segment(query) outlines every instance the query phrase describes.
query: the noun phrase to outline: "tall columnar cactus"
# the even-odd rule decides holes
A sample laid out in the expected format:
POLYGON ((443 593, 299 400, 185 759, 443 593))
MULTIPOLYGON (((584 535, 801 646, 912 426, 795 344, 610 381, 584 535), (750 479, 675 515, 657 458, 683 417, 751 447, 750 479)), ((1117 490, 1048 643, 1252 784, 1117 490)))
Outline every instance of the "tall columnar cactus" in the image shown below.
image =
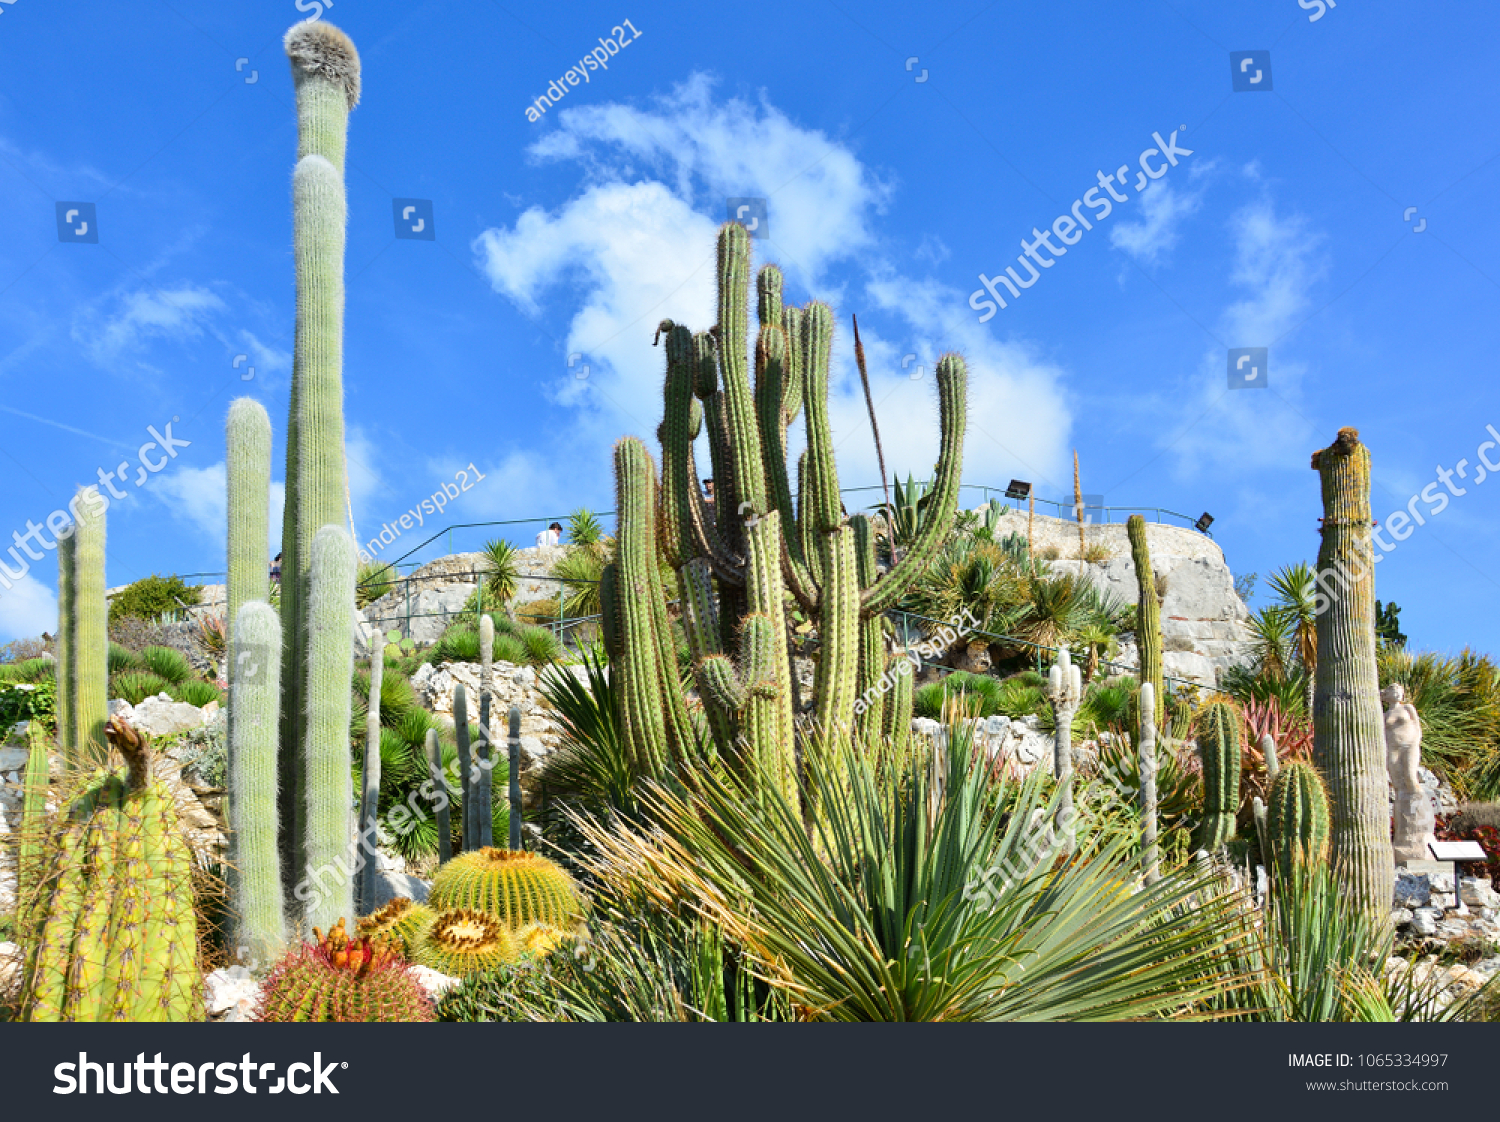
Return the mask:
POLYGON ((518 706, 512 705, 508 712, 508 742, 507 746, 508 766, 508 835, 509 847, 513 852, 522 849, 522 796, 520 780, 521 714, 518 706))
POLYGON ((278 855, 277 748, 280 695, 281 624, 278 613, 265 602, 249 600, 240 607, 234 626, 231 660, 238 670, 232 694, 227 773, 231 827, 229 877, 236 918, 235 943, 249 955, 249 962, 271 962, 284 951, 286 940, 284 901, 278 855))
POLYGON ((351 838, 353 796, 348 733, 351 719, 350 681, 353 668, 354 611, 357 559, 353 541, 342 525, 325 525, 312 540, 305 694, 308 704, 303 755, 306 804, 305 870, 298 883, 310 885, 296 897, 304 902, 303 926, 330 929, 339 919, 354 914, 351 838))
POLYGON ((468 712, 467 689, 460 683, 455 685, 453 707, 459 776, 462 850, 469 851, 477 848, 475 837, 478 816, 476 782, 472 760, 468 712))
POLYGON ((448 862, 452 857, 451 822, 449 807, 448 788, 442 766, 442 753, 436 729, 428 729, 425 736, 425 753, 430 777, 435 793, 435 815, 440 862, 448 862))
POLYGON ((58 630, 55 668, 56 684, 55 707, 58 743, 69 758, 76 740, 76 667, 72 656, 75 640, 73 636, 75 600, 73 586, 76 563, 76 546, 73 526, 69 525, 57 535, 58 583, 58 630))
POLYGON ((1048 694, 1055 718, 1054 748, 1054 776, 1058 789, 1055 831, 1062 841, 1064 852, 1071 854, 1074 848, 1073 791, 1073 776, 1072 723, 1082 696, 1081 670, 1072 664, 1068 648, 1059 648, 1056 660, 1049 673, 1048 694))
POLYGON ((1142 865, 1145 882, 1149 885, 1159 880, 1157 777, 1157 728, 1155 720, 1155 690, 1150 681, 1142 682, 1139 701, 1137 742, 1139 782, 1139 806, 1141 817, 1141 837, 1142 865))
POLYGON ((198 989, 196 924, 191 884, 192 858, 180 825, 171 788, 151 775, 151 753, 145 738, 117 718, 108 724, 106 736, 127 760, 124 772, 102 772, 63 815, 41 883, 44 894, 30 914, 39 928, 29 948, 24 978, 22 1017, 30 1021, 188 1021, 202 1018, 198 989))
POLYGON ((1331 859, 1351 899, 1362 911, 1386 921, 1394 885, 1394 860, 1390 829, 1383 718, 1376 665, 1374 561, 1370 501, 1370 455, 1355 429, 1345 427, 1332 445, 1313 454, 1312 467, 1320 473, 1323 510, 1315 601, 1317 646, 1313 712, 1315 761, 1328 785, 1331 809, 1331 859))
POLYGON ((479 711, 480 741, 478 747, 480 773, 478 781, 478 803, 484 810, 477 820, 476 848, 492 845, 493 839, 493 799, 492 772, 494 764, 494 754, 490 727, 493 693, 493 665, 494 621, 488 613, 481 616, 479 629, 480 641, 480 700, 479 711))
POLYGON ((1165 699, 1160 607, 1148 546, 1147 525, 1142 515, 1134 514, 1127 520, 1127 530, 1138 586, 1136 634, 1140 663, 1140 682, 1152 684, 1155 701, 1153 720, 1159 727, 1163 720, 1165 699))
MULTIPOLYGON (((245 397, 231 403, 226 426, 226 468, 228 533, 227 620, 230 628, 225 649, 233 649, 233 631, 241 605, 250 601, 269 601, 269 580, 267 554, 272 429, 266 409, 254 399, 245 397)), ((231 659, 226 671, 232 685, 236 669, 231 659)))
POLYGON ((375 909, 376 885, 378 871, 375 850, 378 840, 378 808, 381 773, 380 743, 381 739, 381 701, 384 655, 383 635, 379 628, 374 628, 369 640, 370 684, 366 723, 366 739, 361 777, 362 788, 359 813, 358 832, 360 851, 356 898, 359 914, 368 914, 375 909))
POLYGON ((314 538, 324 526, 344 524, 346 473, 342 403, 342 355, 346 205, 343 173, 348 114, 359 97, 359 58, 347 35, 320 19, 297 24, 286 34, 285 46, 292 65, 298 111, 299 159, 293 177, 294 239, 297 297, 293 376, 287 438, 286 497, 282 542, 282 614, 284 622, 283 694, 281 740, 281 817, 284 824, 283 869, 287 884, 294 887, 304 875, 307 861, 305 810, 309 799, 304 761, 300 757, 314 705, 305 692, 308 672, 311 553, 314 538))
POLYGON ((1270 849, 1266 862, 1280 875, 1288 875, 1296 866, 1320 863, 1325 859, 1330 831, 1329 805, 1325 787, 1315 768, 1300 761, 1291 761, 1280 773, 1271 790, 1266 820, 1267 843, 1270 849))
POLYGON ((701 756, 716 756, 753 784, 777 790, 793 806, 800 805, 794 723, 795 694, 785 616, 785 591, 818 621, 820 645, 812 712, 804 715, 804 752, 829 739, 871 735, 884 725, 879 706, 854 703, 888 668, 878 621, 930 561, 951 526, 956 509, 965 422, 966 368, 959 355, 944 355, 937 364, 942 441, 930 511, 900 561, 882 575, 860 560, 868 531, 842 514, 827 401, 833 317, 827 305, 784 306, 780 270, 767 265, 757 277, 753 394, 747 355, 751 240, 743 225, 722 226, 718 243, 718 324, 702 334, 666 320, 658 328, 666 353, 661 481, 643 444, 629 437, 617 444, 615 459, 620 526, 617 568, 606 573, 605 635, 619 683, 625 741, 646 775, 665 775, 701 756), (685 628, 710 736, 703 744, 690 721, 679 684, 658 569, 658 548, 678 575, 685 628), (698 401, 712 458, 716 501, 710 508, 699 495, 692 440, 698 421, 698 401), (794 502, 786 455, 786 428, 799 411, 806 416, 807 438, 794 502))
POLYGON ((74 567, 72 583, 72 630, 68 651, 73 668, 74 711, 72 718, 73 744, 70 758, 76 763, 102 762, 109 752, 104 730, 108 717, 108 612, 105 571, 106 505, 95 486, 81 488, 75 508, 77 515, 74 532, 74 567))
POLYGON ((1235 835, 1242 761, 1241 718, 1233 706, 1224 702, 1213 702, 1204 707, 1197 720, 1196 741, 1202 765, 1203 785, 1203 816, 1197 843, 1199 849, 1213 852, 1235 835))
POLYGON ((22 945, 30 943, 31 913, 38 900, 44 861, 46 834, 46 808, 50 770, 48 752, 49 742, 38 721, 29 722, 29 749, 23 777, 22 811, 17 851, 17 927, 22 945))

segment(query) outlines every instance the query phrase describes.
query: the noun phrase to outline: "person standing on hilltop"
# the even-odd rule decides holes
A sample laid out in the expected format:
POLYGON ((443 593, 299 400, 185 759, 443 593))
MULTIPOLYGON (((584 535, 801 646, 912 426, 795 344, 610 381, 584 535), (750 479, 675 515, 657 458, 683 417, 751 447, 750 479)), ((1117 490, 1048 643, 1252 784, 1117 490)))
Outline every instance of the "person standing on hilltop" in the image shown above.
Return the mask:
POLYGON ((558 546, 563 528, 559 522, 553 522, 536 536, 536 548, 558 546))

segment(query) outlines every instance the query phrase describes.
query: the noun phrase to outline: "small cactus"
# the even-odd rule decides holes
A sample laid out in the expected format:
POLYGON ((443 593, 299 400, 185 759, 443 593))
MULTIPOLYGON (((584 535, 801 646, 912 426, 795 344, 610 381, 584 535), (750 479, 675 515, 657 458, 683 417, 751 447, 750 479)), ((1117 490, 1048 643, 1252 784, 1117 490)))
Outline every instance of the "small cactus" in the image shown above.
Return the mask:
POLYGON ((488 848, 461 855, 436 870, 428 903, 436 910, 470 909, 498 917, 510 930, 516 930, 538 921, 559 928, 570 928, 581 916, 581 899, 574 881, 554 863, 536 853, 488 848))
POLYGON ((1239 791, 1242 756, 1240 736, 1241 718, 1232 705, 1222 702, 1212 702, 1204 708, 1199 717, 1196 738, 1202 765, 1204 795, 1202 820, 1197 844, 1199 849, 1215 851, 1234 836, 1239 803, 1239 791))
POLYGON ((1055 716, 1054 751, 1054 776, 1059 792, 1056 816, 1056 829, 1066 853, 1072 854, 1074 846, 1074 829, 1072 803, 1073 769, 1071 730, 1072 722, 1082 695, 1081 670, 1071 663, 1069 651, 1065 646, 1058 651, 1056 662, 1049 673, 1048 695, 1055 716))
POLYGON ((1287 875, 1297 866, 1321 863, 1326 856, 1330 834, 1330 820, 1328 798, 1322 779, 1313 767, 1300 761, 1292 761, 1282 768, 1272 788, 1266 816, 1266 831, 1269 848, 1268 861, 1280 875, 1287 875))
POLYGON ((397 897, 372 914, 358 921, 357 929, 360 937, 367 940, 384 940, 399 945, 409 959, 414 948, 436 917, 436 913, 425 905, 403 897, 397 897))
POLYGON ((435 1008, 408 966, 392 948, 372 938, 348 938, 342 917, 326 937, 315 927, 313 943, 300 946, 278 962, 264 984, 255 1020, 263 1022, 429 1022, 435 1020, 435 1008))
POLYGON ((419 964, 449 976, 463 978, 492 971, 499 967, 515 962, 520 953, 520 945, 515 934, 494 916, 483 912, 464 909, 441 911, 414 948, 414 957, 419 964))

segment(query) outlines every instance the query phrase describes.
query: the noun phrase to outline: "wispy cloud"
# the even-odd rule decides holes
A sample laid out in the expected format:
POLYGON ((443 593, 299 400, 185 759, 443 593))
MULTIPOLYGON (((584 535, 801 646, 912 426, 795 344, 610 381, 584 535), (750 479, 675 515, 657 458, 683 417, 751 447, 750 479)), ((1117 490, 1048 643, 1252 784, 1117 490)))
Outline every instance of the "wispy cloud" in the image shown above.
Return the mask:
POLYGON ((123 357, 138 352, 146 341, 153 339, 191 340, 203 337, 212 315, 226 310, 223 300, 207 288, 185 282, 170 289, 139 289, 121 294, 116 311, 104 315, 91 308, 81 314, 73 324, 72 337, 92 360, 102 366, 112 365, 123 357))

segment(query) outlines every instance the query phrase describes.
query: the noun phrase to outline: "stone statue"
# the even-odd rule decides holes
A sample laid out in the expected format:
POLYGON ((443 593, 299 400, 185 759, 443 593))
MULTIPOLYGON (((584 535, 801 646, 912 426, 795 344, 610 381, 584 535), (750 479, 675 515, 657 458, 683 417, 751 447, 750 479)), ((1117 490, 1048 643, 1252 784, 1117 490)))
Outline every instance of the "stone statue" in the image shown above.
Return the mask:
POLYGON ((1434 839, 1434 808, 1421 786, 1418 772, 1422 734, 1419 716, 1415 707, 1405 700, 1404 686, 1393 683, 1381 692, 1381 697, 1386 707, 1384 718, 1387 772, 1395 793, 1393 846, 1396 865, 1401 865, 1416 860, 1431 860, 1427 844, 1434 839))

